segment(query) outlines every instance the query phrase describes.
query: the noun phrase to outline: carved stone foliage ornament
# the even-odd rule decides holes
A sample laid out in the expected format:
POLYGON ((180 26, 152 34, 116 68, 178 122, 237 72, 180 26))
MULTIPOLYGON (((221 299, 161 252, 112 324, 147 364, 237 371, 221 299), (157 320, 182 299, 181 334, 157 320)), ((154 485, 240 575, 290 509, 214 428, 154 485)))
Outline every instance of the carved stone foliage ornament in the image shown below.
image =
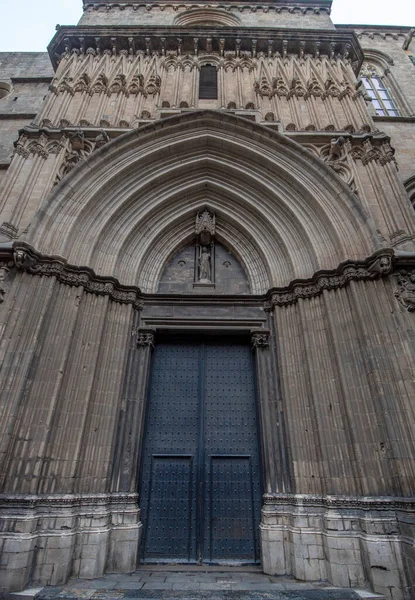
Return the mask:
POLYGON ((141 310, 143 306, 140 290, 136 287, 124 286, 119 283, 118 280, 112 277, 102 277, 95 274, 93 270, 87 267, 79 267, 68 264, 66 260, 59 257, 41 255, 29 245, 23 242, 15 243, 14 250, 14 263, 17 269, 22 269, 34 275, 50 277, 55 277, 60 282, 72 286, 82 286, 86 292, 101 295, 108 296, 112 300, 124 304, 131 304, 136 310, 141 310))
POLYGON ((396 275, 397 289, 395 292, 395 296, 408 312, 415 312, 415 270, 409 271, 402 270, 396 275))
POLYGON ((363 261, 347 261, 341 264, 337 269, 330 271, 321 271, 315 274, 311 280, 300 280, 294 281, 286 288, 275 289, 271 291, 265 304, 265 310, 270 311, 276 306, 286 306, 295 303, 300 299, 308 299, 320 295, 323 291, 337 289, 344 287, 352 281, 371 280, 388 275, 392 270, 392 264, 393 250, 389 249, 384 249, 379 251, 374 255, 363 261))
POLYGON ((266 330, 259 330, 251 332, 251 343, 253 349, 264 349, 269 347, 270 332, 266 330))

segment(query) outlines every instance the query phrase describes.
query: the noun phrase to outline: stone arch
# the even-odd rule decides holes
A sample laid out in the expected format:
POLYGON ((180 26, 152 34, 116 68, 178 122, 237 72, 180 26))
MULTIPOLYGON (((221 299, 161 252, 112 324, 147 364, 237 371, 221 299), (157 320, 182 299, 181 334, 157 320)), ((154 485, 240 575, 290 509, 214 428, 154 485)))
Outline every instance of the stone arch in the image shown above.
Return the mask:
POLYGON ((2 99, 9 95, 11 93, 12 87, 11 83, 7 81, 1 80, 0 81, 0 99, 2 99))
POLYGON ((235 15, 230 14, 224 10, 207 7, 205 8, 197 8, 180 13, 174 20, 174 25, 179 26, 223 26, 234 27, 240 26, 241 22, 239 18, 235 15))
POLYGON ((196 211, 208 204, 218 217, 218 235, 227 241, 247 271, 253 293, 263 293, 269 287, 286 285, 294 279, 311 277, 319 269, 333 269, 344 260, 365 258, 379 246, 376 230, 357 198, 328 166, 301 146, 279 133, 230 114, 213 111, 199 111, 167 118, 122 135, 98 150, 76 168, 56 187, 39 212, 25 239, 41 252, 63 256, 72 264, 89 266, 99 274, 116 277, 125 285, 137 285, 147 292, 155 292, 160 269, 176 246, 191 233, 196 211))

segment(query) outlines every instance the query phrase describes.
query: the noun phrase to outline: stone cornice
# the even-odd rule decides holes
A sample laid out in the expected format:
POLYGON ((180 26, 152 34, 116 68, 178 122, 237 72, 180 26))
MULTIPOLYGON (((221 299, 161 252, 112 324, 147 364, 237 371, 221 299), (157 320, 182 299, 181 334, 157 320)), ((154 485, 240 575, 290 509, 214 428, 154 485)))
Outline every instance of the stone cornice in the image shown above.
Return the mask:
POLYGON ((140 288, 121 285, 115 277, 103 277, 95 274, 93 270, 88 267, 78 267, 70 264, 63 258, 59 256, 49 256, 43 255, 38 252, 28 244, 21 242, 17 242, 13 244, 14 252, 14 259, 16 267, 34 275, 51 277, 55 277, 60 282, 72 286, 81 286, 87 292, 103 296, 107 296, 112 300, 116 302, 133 305, 137 309, 142 309, 142 304, 140 288))
MULTIPOLYGON (((112 8, 125 7, 136 7, 141 6, 146 7, 151 6, 168 5, 172 6, 177 5, 183 6, 187 8, 192 8, 196 6, 201 6, 212 5, 212 0, 187 0, 185 3, 180 0, 161 0, 148 2, 146 3, 141 0, 83 0, 83 10, 90 8, 96 9, 101 8, 108 10, 112 8)), ((267 0, 263 3, 276 9, 286 9, 292 11, 296 9, 302 9, 321 10, 330 13, 332 0, 267 0)), ((222 7, 232 5, 251 5, 255 6, 256 3, 248 0, 229 0, 226 2, 220 2, 214 3, 215 6, 222 7)))
MULTIPOLYGON (((272 288, 263 296, 229 296, 207 297, 188 295, 179 295, 182 301, 186 300, 211 303, 219 300, 233 302, 248 301, 263 305, 267 312, 278 306, 287 306, 301 299, 308 299, 319 295, 326 291, 336 290, 346 286, 352 281, 360 281, 371 280, 390 275, 395 270, 402 270, 415 267, 415 253, 396 252, 390 248, 383 248, 364 260, 353 261, 348 260, 340 264, 336 269, 318 271, 309 279, 294 280, 286 287, 272 288)), ((0 257, 4 261, 14 260, 15 268, 39 276, 54 277, 63 284, 83 287, 86 292, 108 297, 115 302, 130 304, 136 309, 141 310, 145 300, 151 302, 174 298, 175 295, 143 294, 138 287, 122 285, 115 277, 96 275, 92 268, 72 265, 62 257, 41 254, 26 242, 17 241, 0 245, 0 257)))
POLYGON ((266 56, 278 53, 282 56, 286 54, 321 56, 339 56, 352 62, 356 74, 363 61, 363 54, 356 36, 352 31, 255 28, 216 27, 204 26, 193 27, 163 26, 81 26, 77 27, 65 26, 58 29, 48 48, 51 59, 55 69, 61 57, 72 53, 83 54, 91 51, 98 54, 108 52, 115 55, 121 52, 132 54, 140 51, 150 55, 156 53, 163 55, 172 52, 187 54, 206 53, 207 39, 214 53, 228 52, 241 53, 247 52, 253 56, 263 52, 266 56))
POLYGON ((322 270, 316 273, 311 279, 305 280, 296 280, 291 282, 288 287, 280 288, 273 288, 268 292, 264 310, 272 310, 277 306, 285 306, 296 303, 298 300, 311 298, 319 295, 326 291, 337 289, 344 287, 352 281, 372 280, 390 274, 393 268, 393 250, 385 248, 376 252, 370 257, 361 261, 346 261, 340 264, 337 269, 331 270, 322 270))
POLYGON ((415 510, 415 497, 365 496, 349 496, 302 494, 288 494, 268 493, 263 496, 264 505, 271 506, 275 505, 282 506, 313 506, 327 508, 335 508, 370 510, 415 510))

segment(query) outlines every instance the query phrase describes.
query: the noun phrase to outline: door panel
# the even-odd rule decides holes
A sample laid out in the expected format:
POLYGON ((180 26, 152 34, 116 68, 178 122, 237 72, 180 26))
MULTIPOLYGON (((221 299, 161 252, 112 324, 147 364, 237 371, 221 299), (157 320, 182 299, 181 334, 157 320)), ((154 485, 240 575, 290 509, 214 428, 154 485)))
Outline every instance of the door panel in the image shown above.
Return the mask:
POLYGON ((154 350, 149 399, 143 454, 143 468, 140 501, 145 540, 145 556, 147 560, 175 560, 179 558, 193 562, 197 561, 196 548, 196 511, 197 446, 199 427, 199 385, 200 347, 189 344, 158 344, 154 350), (188 538, 186 545, 189 549, 187 558, 173 554, 170 549, 172 545, 169 540, 172 534, 170 518, 162 516, 175 514, 181 522, 190 521, 189 526, 185 528, 188 538), (174 477, 178 476, 180 481, 187 478, 186 469, 190 469, 190 498, 184 503, 182 495, 186 486, 180 482, 174 489, 174 477), (183 454, 191 458, 191 468, 188 459, 177 457, 183 454), (157 455, 163 455, 162 459, 157 459, 157 455), (164 487, 169 489, 163 493, 164 487), (151 501, 155 496, 156 502, 151 501))
POLYGON ((244 457, 230 456, 226 457, 212 456, 211 465, 211 475, 210 518, 205 519, 206 528, 210 535, 210 561, 221 560, 247 560, 254 561, 255 557, 254 504, 250 457, 244 457))
POLYGON ((147 557, 155 559, 169 557, 173 560, 182 559, 189 561, 192 557, 192 511, 193 489, 193 457, 187 456, 153 456, 150 485, 146 553, 147 557))
POLYGON ((144 528, 143 560, 150 561, 214 562, 227 561, 253 562, 259 560, 258 535, 261 501, 260 472, 252 353, 249 346, 238 341, 223 343, 219 341, 204 340, 196 342, 169 342, 157 344, 154 352, 144 448, 140 498, 144 528))

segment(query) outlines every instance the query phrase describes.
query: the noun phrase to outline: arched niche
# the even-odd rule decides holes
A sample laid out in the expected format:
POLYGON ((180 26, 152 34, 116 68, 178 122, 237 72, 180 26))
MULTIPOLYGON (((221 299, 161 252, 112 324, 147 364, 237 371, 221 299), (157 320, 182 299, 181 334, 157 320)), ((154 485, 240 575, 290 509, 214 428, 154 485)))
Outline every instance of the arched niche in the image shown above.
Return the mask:
POLYGON ((158 285, 157 293, 180 293, 184 294, 201 293, 228 294, 249 294, 251 289, 245 269, 230 249, 220 242, 216 242, 213 247, 212 258, 212 268, 213 274, 211 284, 198 284, 198 264, 197 245, 193 243, 188 243, 177 250, 164 267, 158 285))

